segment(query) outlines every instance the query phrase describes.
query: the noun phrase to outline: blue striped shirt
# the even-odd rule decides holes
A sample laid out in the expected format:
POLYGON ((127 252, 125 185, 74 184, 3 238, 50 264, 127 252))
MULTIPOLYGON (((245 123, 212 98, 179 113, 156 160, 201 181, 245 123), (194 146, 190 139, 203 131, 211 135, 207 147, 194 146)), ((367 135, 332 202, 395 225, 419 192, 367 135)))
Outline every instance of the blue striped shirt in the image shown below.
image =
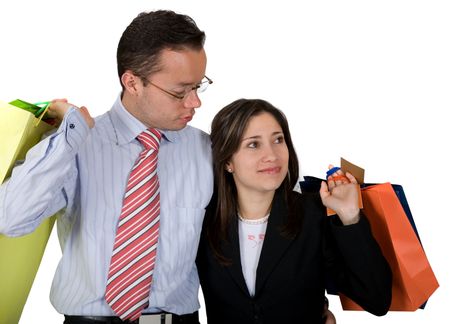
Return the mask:
MULTIPOLYGON (((52 303, 58 312, 71 315, 89 315, 110 316, 115 315, 106 303, 104 296, 110 259, 127 180, 131 169, 143 148, 136 138, 146 127, 125 110, 119 97, 109 112, 97 117, 94 129, 89 129, 78 110, 72 107, 66 115, 58 131, 42 141, 28 152, 25 163, 14 169, 12 176, 0 189, 0 233, 12 236, 19 236, 32 232, 44 218, 51 216, 63 208, 63 212, 58 218, 58 234, 63 253, 54 277, 50 297, 52 303)), ((212 195, 213 181, 210 141, 207 134, 195 128, 188 126, 179 131, 164 131, 158 157, 158 171, 161 198, 160 231, 156 262, 149 302, 151 306, 143 313, 163 311, 179 314, 191 313, 199 309, 198 294, 199 283, 195 262, 196 253, 205 209, 212 195)))

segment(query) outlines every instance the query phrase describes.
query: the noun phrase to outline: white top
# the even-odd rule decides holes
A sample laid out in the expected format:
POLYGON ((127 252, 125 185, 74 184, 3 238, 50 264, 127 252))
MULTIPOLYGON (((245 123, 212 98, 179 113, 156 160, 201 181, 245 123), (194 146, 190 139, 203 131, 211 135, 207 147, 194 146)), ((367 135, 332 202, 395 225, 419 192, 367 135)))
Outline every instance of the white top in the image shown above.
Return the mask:
POLYGON ((239 232, 240 254, 243 274, 248 289, 251 296, 254 296, 255 290, 256 273, 266 230, 269 214, 262 218, 254 220, 244 219, 238 214, 239 220, 239 232))

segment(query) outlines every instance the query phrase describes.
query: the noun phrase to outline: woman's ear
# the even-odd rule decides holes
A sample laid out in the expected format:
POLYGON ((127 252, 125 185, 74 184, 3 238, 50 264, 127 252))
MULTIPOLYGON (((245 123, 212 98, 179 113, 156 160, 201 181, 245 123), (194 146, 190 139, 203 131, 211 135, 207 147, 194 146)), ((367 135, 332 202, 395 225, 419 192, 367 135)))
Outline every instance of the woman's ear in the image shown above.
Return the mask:
POLYGON ((233 167, 231 162, 227 162, 225 165, 225 170, 230 173, 233 173, 234 171, 233 167))

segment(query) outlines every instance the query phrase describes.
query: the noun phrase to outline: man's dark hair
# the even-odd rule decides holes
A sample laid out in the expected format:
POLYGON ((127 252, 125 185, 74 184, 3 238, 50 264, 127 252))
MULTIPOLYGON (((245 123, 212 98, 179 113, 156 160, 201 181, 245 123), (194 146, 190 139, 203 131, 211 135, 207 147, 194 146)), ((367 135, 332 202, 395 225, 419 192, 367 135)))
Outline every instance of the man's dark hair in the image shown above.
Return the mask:
POLYGON ((174 50, 193 49, 198 50, 202 49, 205 39, 205 33, 198 28, 194 20, 186 15, 178 14, 172 11, 161 10, 157 11, 140 13, 125 30, 119 42, 117 52, 117 60, 119 79, 127 69, 141 79, 146 86, 147 82, 147 77, 160 69, 159 64, 160 54, 162 50, 167 49, 174 50))

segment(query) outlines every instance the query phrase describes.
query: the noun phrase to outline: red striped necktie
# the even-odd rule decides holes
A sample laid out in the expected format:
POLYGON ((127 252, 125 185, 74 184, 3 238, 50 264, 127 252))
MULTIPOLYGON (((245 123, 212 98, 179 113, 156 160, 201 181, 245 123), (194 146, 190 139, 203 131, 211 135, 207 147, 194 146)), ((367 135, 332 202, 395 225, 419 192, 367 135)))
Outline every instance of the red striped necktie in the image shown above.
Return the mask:
POLYGON ((159 185, 157 173, 157 157, 161 135, 157 129, 148 129, 140 134, 137 138, 144 147, 129 176, 113 249, 105 295, 105 299, 115 313, 123 320, 128 319, 132 321, 140 317, 142 310, 148 306, 149 294, 156 257, 156 251, 158 239, 160 208, 159 185))

